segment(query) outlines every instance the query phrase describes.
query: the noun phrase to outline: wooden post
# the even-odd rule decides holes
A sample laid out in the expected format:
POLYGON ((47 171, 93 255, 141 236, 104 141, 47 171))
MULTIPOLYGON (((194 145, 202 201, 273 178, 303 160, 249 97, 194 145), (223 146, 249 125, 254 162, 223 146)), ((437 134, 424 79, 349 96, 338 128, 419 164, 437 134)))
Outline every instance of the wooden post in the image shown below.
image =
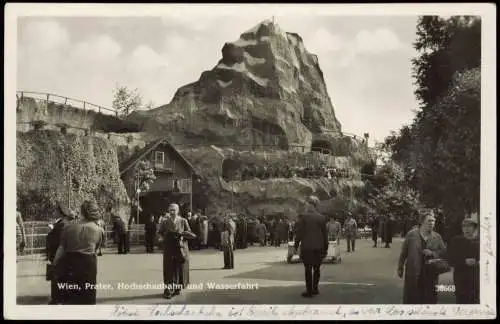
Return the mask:
POLYGON ((231 181, 231 212, 233 212, 234 204, 234 183, 235 182, 231 181))
POLYGON ((71 181, 72 181, 71 177, 71 173, 69 171, 69 165, 68 168, 68 208, 71 208, 71 185, 72 187, 71 181))
POLYGON ((86 103, 87 102, 83 101, 83 110, 87 109, 86 108, 86 103))
POLYGON ((193 212, 193 174, 191 169, 190 174, 190 183, 191 181, 190 185, 191 189, 190 187, 190 211, 193 212))
POLYGON ((32 224, 31 229, 31 253, 34 254, 34 250, 33 252, 34 246, 34 224, 32 221, 31 226, 32 224))

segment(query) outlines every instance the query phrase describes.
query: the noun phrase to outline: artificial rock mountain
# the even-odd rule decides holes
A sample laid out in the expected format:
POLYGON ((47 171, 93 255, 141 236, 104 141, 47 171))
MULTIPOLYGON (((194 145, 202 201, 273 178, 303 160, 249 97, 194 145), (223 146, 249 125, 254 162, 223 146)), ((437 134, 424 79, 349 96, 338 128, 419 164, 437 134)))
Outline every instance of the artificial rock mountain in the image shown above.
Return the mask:
POLYGON ((212 70, 203 72, 198 81, 179 88, 170 103, 152 110, 133 113, 128 120, 142 125, 143 132, 156 137, 170 135, 173 142, 206 180, 205 193, 208 199, 207 212, 212 215, 219 215, 231 210, 244 211, 247 215, 260 216, 264 213, 281 212, 292 218, 307 196, 314 194, 322 199, 325 213, 333 213, 348 208, 354 208, 364 205, 362 197, 364 185, 359 174, 360 167, 371 159, 368 147, 359 140, 343 135, 328 94, 317 56, 307 51, 300 36, 296 34, 284 32, 272 21, 264 21, 248 31, 244 32, 237 41, 224 44, 222 48, 222 58, 212 70), (276 179, 241 181, 227 181, 220 176, 244 164, 264 165, 293 165, 298 163, 293 151, 305 156, 317 148, 329 148, 334 156, 330 160, 332 165, 350 170, 354 176, 351 180, 330 181, 326 179, 276 179), (275 155, 254 151, 252 147, 262 145, 280 146, 275 155), (185 144, 197 144, 189 148, 185 148, 185 144), (228 144, 232 144, 234 149, 224 148, 228 144))
POLYGON ((130 115, 129 120, 140 123, 145 132, 159 134, 171 133, 180 143, 221 143, 245 145, 278 145, 282 148, 286 149, 296 145, 310 149, 315 142, 334 149, 336 140, 341 136, 341 126, 335 115, 326 87, 317 56, 307 51, 300 36, 296 34, 283 32, 278 25, 270 21, 264 21, 250 30, 242 34, 237 41, 224 44, 222 48, 222 58, 212 70, 203 72, 198 81, 184 86, 177 91, 169 104, 144 112, 137 112, 130 115))
POLYGON ((265 21, 243 34, 236 42, 223 44, 222 58, 212 70, 203 72, 198 81, 180 88, 170 103, 152 110, 131 114, 127 121, 102 119, 79 109, 68 106, 44 105, 44 101, 20 100, 16 119, 26 122, 44 121, 56 128, 50 131, 28 131, 18 125, 17 158, 18 199, 23 215, 46 217, 57 200, 69 201, 71 207, 76 208, 83 199, 96 198, 103 210, 110 208, 127 221, 129 216, 129 197, 119 177, 118 166, 137 150, 136 141, 142 144, 170 134, 175 145, 203 177, 203 197, 208 215, 219 215, 230 210, 239 210, 250 216, 279 212, 293 218, 308 195, 315 194, 322 200, 323 211, 328 214, 362 205, 364 185, 359 174, 360 168, 371 159, 368 147, 359 141, 348 136, 343 136, 328 95, 317 57, 306 50, 299 35, 282 32, 273 22, 265 21), (222 175, 231 173, 244 164, 281 166, 286 165, 292 166, 312 156, 309 149, 329 146, 334 156, 330 156, 330 165, 343 169, 349 169, 354 176, 349 179, 287 179, 279 178, 262 180, 232 181, 222 175), (131 143, 113 140, 110 136, 117 128, 122 132, 136 132, 124 134, 135 139, 131 143), (76 134, 63 136, 57 132, 60 123, 76 127, 67 129, 76 134), (270 143, 272 150, 255 150, 251 147, 270 143), (49 170, 39 161, 50 161, 57 167, 49 170), (80 133, 80 127, 91 127, 96 133, 80 133), (137 128, 128 126, 137 124, 142 129, 140 133, 137 128), (291 149, 293 145, 303 146, 298 150, 291 149), (66 180, 68 172, 72 174, 71 181, 66 180), (223 144, 236 144, 232 149, 223 144), (277 143, 282 150, 275 150, 277 143))

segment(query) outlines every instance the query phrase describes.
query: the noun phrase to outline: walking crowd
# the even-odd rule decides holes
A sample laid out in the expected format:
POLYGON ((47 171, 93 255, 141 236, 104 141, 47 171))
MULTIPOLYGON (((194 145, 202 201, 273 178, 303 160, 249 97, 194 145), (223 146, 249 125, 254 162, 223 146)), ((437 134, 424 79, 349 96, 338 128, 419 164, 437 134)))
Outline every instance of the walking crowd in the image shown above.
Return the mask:
MULTIPOLYGON (((152 215, 144 227, 146 253, 153 253, 157 245, 163 252, 163 266, 164 298, 170 299, 179 294, 189 283, 189 251, 212 247, 222 251, 223 269, 233 269, 236 263, 234 249, 244 249, 256 243, 262 246, 280 246, 285 242, 292 244, 299 254, 305 270, 306 291, 302 295, 307 298, 319 294, 320 265, 326 257, 330 242, 339 242, 342 237, 346 239, 347 253, 355 253, 360 226, 352 213, 347 212, 341 226, 340 217, 327 217, 317 211, 318 197, 309 197, 306 206, 300 212, 296 222, 290 222, 282 215, 256 220, 232 213, 209 218, 199 210, 182 217, 178 205, 174 203, 169 205, 166 213, 158 218, 152 215)), ((462 222, 462 233, 446 242, 436 230, 436 212, 431 209, 421 209, 416 224, 411 222, 403 226, 404 241, 397 266, 397 275, 404 279, 403 304, 437 304, 437 284, 440 274, 452 271, 457 304, 479 304, 479 223, 477 214, 468 215, 462 222)), ((48 261, 46 279, 51 281, 51 304, 96 304, 97 258, 105 241, 104 223, 97 204, 93 201, 84 201, 78 213, 58 203, 55 212, 56 220, 47 236, 46 250, 48 261), (79 287, 79 289, 66 289, 64 285, 68 287, 79 287)), ((365 225, 371 227, 371 238, 376 248, 379 236, 389 249, 397 223, 393 217, 376 217, 371 215, 365 225)), ((119 254, 129 253, 129 236, 125 222, 117 215, 113 216, 113 230, 119 254)), ((17 251, 22 251, 25 234, 21 214, 17 211, 17 251)), ((360 217, 361 226, 366 223, 360 217)))

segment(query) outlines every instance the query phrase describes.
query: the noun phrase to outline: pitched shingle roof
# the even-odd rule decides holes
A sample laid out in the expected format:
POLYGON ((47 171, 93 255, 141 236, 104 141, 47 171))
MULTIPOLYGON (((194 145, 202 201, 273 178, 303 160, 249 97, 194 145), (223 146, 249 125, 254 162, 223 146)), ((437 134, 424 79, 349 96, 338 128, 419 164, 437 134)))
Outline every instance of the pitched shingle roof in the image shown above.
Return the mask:
POLYGON ((170 147, 172 151, 181 160, 186 164, 193 173, 196 173, 194 168, 188 160, 170 143, 167 137, 163 137, 159 139, 149 143, 143 148, 134 154, 126 161, 120 165, 120 175, 122 175, 133 167, 146 156, 152 151, 160 145, 164 144, 170 147))

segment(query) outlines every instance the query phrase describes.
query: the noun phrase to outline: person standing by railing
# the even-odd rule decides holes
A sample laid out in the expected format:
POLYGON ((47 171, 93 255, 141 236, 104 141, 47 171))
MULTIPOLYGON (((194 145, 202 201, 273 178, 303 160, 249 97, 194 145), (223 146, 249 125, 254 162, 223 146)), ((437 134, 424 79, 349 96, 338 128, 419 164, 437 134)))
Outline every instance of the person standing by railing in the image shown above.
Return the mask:
POLYGON ((146 249, 147 253, 153 253, 154 251, 154 245, 156 241, 156 236, 157 228, 154 215, 151 215, 149 220, 145 225, 145 241, 146 249))
POLYGON ((119 254, 126 254, 127 252, 126 241, 127 237, 126 228, 125 222, 121 219, 119 215, 113 215, 113 232, 115 236, 115 240, 117 241, 118 253, 119 254))
POLYGON ((16 251, 18 255, 22 254, 24 250, 26 243, 26 236, 24 224, 21 213, 17 209, 16 214, 16 251))
POLYGON ((103 219, 101 217, 96 223, 97 225, 103 229, 103 235, 101 244, 98 246, 97 250, 97 254, 98 256, 102 256, 102 248, 105 244, 106 240, 105 229, 105 224, 103 219))

